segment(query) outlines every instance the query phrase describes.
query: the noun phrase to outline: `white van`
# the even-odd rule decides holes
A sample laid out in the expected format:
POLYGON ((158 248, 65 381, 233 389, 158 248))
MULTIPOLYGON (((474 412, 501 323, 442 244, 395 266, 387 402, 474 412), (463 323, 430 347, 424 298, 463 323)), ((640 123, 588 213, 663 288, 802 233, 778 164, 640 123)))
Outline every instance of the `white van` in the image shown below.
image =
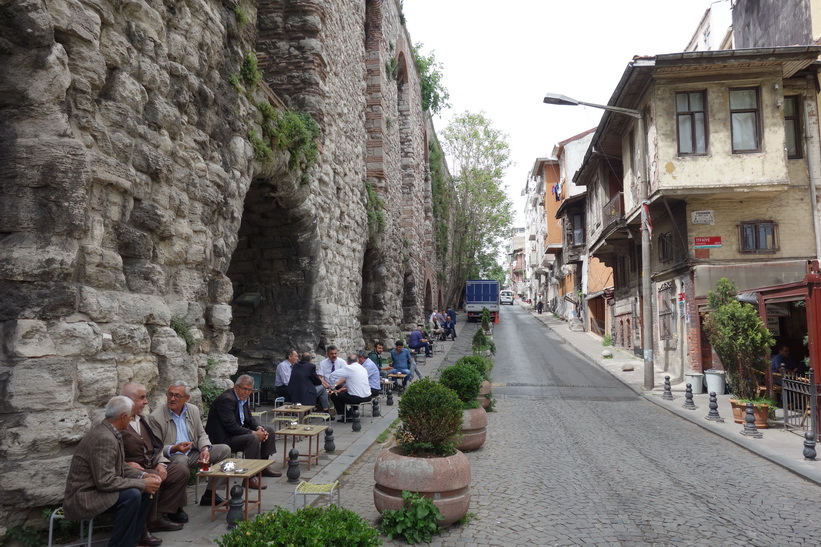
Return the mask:
POLYGON ((500 293, 500 304, 508 304, 513 305, 514 301, 514 295, 513 291, 507 290, 502 290, 500 293))

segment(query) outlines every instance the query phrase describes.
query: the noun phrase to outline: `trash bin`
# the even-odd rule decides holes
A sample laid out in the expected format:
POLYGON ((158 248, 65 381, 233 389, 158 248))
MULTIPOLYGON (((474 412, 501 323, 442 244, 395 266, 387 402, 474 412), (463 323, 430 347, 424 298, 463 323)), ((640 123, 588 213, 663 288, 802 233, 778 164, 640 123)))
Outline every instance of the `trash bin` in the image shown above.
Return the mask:
POLYGON ((725 392, 725 372, 713 369, 706 369, 704 373, 707 385, 707 393, 714 392, 718 395, 723 395, 725 392))
POLYGON ((700 373, 691 372, 684 374, 685 383, 688 383, 692 385, 692 394, 703 394, 703 388, 704 374, 700 373))

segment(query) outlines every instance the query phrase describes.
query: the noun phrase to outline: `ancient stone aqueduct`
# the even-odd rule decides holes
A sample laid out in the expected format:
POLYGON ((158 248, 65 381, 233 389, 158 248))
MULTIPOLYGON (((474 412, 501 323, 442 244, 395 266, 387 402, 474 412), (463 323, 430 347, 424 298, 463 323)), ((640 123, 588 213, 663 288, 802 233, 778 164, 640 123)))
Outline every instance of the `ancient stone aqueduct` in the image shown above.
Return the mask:
POLYGON ((72 449, 100 414, 102 405, 129 379, 146 384, 156 405, 169 381, 180 378, 197 385, 207 372, 222 381, 241 367, 276 361, 288 345, 321 352, 328 343, 353 350, 376 338, 393 338, 421 316, 423 309, 442 304, 432 239, 428 144, 435 136, 422 107, 410 40, 397 0, 11 0, 0 4, 0 367, 0 538, 7 527, 37 513, 33 508, 60 503, 72 449), (249 133, 259 128, 259 100, 312 115, 321 127, 318 162, 304 176, 288 168, 289 152, 278 150, 267 165, 256 160, 249 133), (229 83, 253 49, 264 72, 264 82, 252 95, 229 83), (367 183, 384 203, 385 228, 369 235, 367 183), (191 349, 171 326, 172 320, 184 323, 197 341, 191 349))

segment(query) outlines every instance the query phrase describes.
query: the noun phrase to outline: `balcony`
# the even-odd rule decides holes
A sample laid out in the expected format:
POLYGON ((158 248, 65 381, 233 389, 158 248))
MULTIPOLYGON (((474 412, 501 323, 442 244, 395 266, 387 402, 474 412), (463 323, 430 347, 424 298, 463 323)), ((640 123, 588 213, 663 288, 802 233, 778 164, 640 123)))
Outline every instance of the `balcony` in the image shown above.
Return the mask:
POLYGON ((623 193, 619 192, 603 207, 602 214, 602 221, 603 229, 605 229, 614 223, 623 218, 623 193))

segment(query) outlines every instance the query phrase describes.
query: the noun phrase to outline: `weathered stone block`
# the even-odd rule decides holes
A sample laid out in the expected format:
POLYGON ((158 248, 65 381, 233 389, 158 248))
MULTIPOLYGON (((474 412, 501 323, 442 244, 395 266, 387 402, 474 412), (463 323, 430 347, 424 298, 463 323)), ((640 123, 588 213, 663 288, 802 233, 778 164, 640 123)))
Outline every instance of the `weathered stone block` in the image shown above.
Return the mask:
POLYGON ((10 355, 16 357, 41 357, 55 355, 56 351, 54 342, 49 335, 47 323, 43 321, 22 319, 9 323, 4 330, 6 352, 10 355))
POLYGON ((117 368, 118 364, 115 359, 97 359, 93 360, 81 360, 77 362, 77 402, 98 407, 103 407, 111 397, 118 394, 119 380, 117 368))
POLYGON ((91 320, 100 323, 106 323, 114 320, 119 310, 119 302, 116 293, 105 291, 99 291, 90 287, 81 287, 78 310, 83 313, 87 314, 91 320))
POLYGON ((62 410, 52 411, 6 415, 0 424, 5 434, 0 437, 0 458, 13 460, 31 457, 32 454, 42 455, 57 454, 63 446, 77 443, 91 426, 87 411, 80 409, 62 410))
POLYGON ((65 482, 71 459, 70 455, 50 458, 46 460, 35 457, 27 459, 11 461, 0 461, 0 473, 3 477, 3 487, 5 499, 14 500, 15 505, 30 506, 58 505, 62 501, 65 489, 65 482), (36 477, 36 488, 32 484, 32 479, 36 477))
POLYGON ((226 304, 218 304, 211 307, 209 311, 209 321, 212 326, 216 328, 226 328, 230 327, 232 316, 231 306, 226 304))
POLYGON ((73 283, 23 282, 9 282, 0 280, 0 292, 3 296, 0 300, 0 321, 4 321, 19 318, 28 318, 37 317, 41 319, 50 319, 64 316, 76 312, 76 305, 78 289, 73 283))
POLYGON ((67 323, 63 321, 49 325, 49 334, 54 344, 57 355, 72 356, 88 356, 97 354, 102 348, 102 332, 97 324, 85 322, 67 323))
POLYGON ((123 258, 141 258, 148 259, 152 257, 153 243, 150 235, 144 231, 138 230, 124 223, 118 223, 115 229, 118 251, 123 258))
POLYGON ((166 293, 167 285, 167 280, 165 272, 160 266, 145 259, 137 259, 135 260, 125 260, 123 265, 126 282, 129 290, 134 292, 160 295, 166 293))
POLYGON ((162 298, 155 296, 143 294, 138 294, 122 292, 116 294, 119 304, 119 315, 122 320, 127 323, 158 325, 170 325, 171 313, 166 303, 162 298))
POLYGON ((73 360, 61 357, 28 359, 11 368, 7 387, 8 403, 9 407, 16 411, 46 411, 58 408, 70 408, 74 402, 74 384, 75 366, 73 360))
POLYGON ((120 324, 115 324, 111 326, 111 333, 112 341, 118 349, 128 350, 129 352, 138 353, 149 352, 151 345, 151 338, 146 328, 140 325, 120 324))
POLYGON ((131 214, 131 222, 136 226, 161 237, 171 237, 174 233, 174 218, 168 211, 153 203, 142 201, 136 201, 131 214))
POLYGON ((125 288, 125 279, 122 269, 122 259, 118 253, 95 246, 83 245, 81 249, 80 269, 79 273, 80 281, 97 288, 114 289, 120 290, 125 288))
POLYGON ((134 381, 142 384, 148 387, 156 384, 158 376, 157 357, 149 355, 141 355, 135 356, 128 355, 116 358, 118 378, 117 385, 121 386, 127 382, 134 381))
POLYGON ((177 334, 174 330, 169 327, 160 327, 155 329, 151 337, 151 352, 161 356, 169 356, 178 355, 186 353, 186 342, 181 338, 177 334))

